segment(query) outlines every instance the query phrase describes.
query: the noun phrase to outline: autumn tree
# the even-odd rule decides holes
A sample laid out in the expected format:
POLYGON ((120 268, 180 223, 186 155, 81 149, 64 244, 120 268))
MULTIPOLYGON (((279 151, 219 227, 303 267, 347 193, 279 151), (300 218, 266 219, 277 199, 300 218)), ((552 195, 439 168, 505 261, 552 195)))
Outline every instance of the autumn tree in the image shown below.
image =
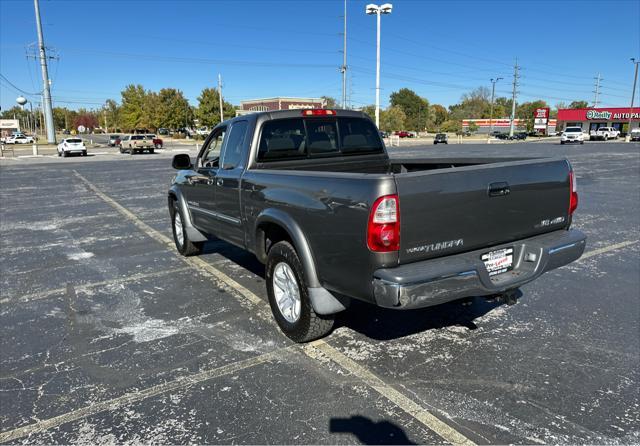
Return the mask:
POLYGON ((397 130, 401 130, 405 128, 406 116, 404 112, 400 107, 396 106, 391 106, 385 110, 381 110, 380 123, 380 128, 381 130, 389 132, 397 130))
POLYGON ((129 85, 121 92, 122 100, 120 110, 120 124, 125 131, 129 131, 141 127, 145 124, 146 117, 144 115, 144 111, 147 93, 142 85, 129 85))

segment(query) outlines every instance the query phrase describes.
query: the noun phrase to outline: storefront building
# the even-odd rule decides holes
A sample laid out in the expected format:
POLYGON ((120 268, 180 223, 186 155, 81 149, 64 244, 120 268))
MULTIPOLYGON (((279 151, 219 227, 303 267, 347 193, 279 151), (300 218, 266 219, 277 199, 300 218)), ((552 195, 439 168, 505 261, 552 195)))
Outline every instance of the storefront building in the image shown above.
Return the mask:
POLYGON ((612 127, 618 129, 622 134, 626 134, 630 117, 631 119, 631 129, 640 127, 640 107, 635 107, 631 110, 628 106, 619 108, 594 108, 572 109, 559 109, 557 118, 558 130, 561 130, 567 127, 580 127, 586 132, 594 131, 601 127, 612 127))
POLYGON ((236 116, 257 112, 297 109, 304 109, 325 108, 326 104, 322 98, 310 98, 288 97, 276 97, 272 98, 266 98, 241 101, 239 109, 236 110, 236 116))
MULTIPOLYGON (((487 134, 493 131, 498 131, 508 133, 510 129, 511 122, 509 118, 494 118, 493 120, 485 119, 462 119, 462 126, 466 131, 469 127, 469 123, 474 123, 477 127, 477 133, 482 134, 487 134)), ((521 131, 526 130, 526 126, 527 120, 523 119, 516 119, 514 121, 514 127, 515 131, 521 131)), ((549 119, 547 123, 547 132, 554 132, 556 127, 556 119, 549 119)))
POLYGON ((12 133, 20 131, 20 124, 18 119, 0 119, 0 136, 5 137, 10 136, 12 133))

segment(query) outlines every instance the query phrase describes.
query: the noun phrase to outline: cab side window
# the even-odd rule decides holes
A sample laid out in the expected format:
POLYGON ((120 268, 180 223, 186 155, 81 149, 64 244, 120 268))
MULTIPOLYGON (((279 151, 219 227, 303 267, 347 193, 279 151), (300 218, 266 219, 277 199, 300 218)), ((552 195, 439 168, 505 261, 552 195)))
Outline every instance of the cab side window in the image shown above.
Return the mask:
POLYGON ((241 160, 244 143, 248 125, 247 121, 236 121, 231 127, 224 151, 222 167, 224 169, 232 169, 238 166, 241 160))
POLYGON ((207 144, 203 149, 199 162, 199 167, 219 167, 219 160, 221 149, 225 139, 226 133, 226 127, 224 127, 216 130, 207 144))

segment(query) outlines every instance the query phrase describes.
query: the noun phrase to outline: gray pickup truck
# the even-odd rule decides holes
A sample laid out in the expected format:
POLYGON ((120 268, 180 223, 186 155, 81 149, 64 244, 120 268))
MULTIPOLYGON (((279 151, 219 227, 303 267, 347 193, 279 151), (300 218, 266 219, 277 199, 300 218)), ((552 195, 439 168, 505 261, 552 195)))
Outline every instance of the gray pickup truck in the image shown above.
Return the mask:
POLYGON ((333 326, 334 314, 346 308, 351 299, 359 299, 379 306, 397 309, 414 309, 474 296, 513 297, 518 287, 549 271, 578 259, 585 249, 586 236, 569 226, 578 202, 573 171, 567 159, 476 158, 416 159, 390 159, 375 124, 361 112, 341 110, 292 110, 244 115, 225 122, 212 129, 194 163, 186 153, 174 156, 173 165, 177 172, 167 195, 176 249, 183 255, 199 254, 205 241, 214 236, 254 253, 266 266, 265 276, 269 301, 276 321, 284 333, 296 342, 305 342, 326 335, 333 326))

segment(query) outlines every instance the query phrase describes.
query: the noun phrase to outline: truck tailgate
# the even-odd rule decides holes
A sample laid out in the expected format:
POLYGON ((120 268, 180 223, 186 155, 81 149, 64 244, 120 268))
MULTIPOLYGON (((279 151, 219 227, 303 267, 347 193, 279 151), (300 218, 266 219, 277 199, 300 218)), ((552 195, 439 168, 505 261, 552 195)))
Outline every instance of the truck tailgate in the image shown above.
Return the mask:
POLYGON ((569 165, 566 160, 531 160, 525 161, 507 162, 396 174, 395 178, 400 202, 400 244, 399 263, 408 263, 496 245, 560 229, 567 225, 570 192, 569 165))

